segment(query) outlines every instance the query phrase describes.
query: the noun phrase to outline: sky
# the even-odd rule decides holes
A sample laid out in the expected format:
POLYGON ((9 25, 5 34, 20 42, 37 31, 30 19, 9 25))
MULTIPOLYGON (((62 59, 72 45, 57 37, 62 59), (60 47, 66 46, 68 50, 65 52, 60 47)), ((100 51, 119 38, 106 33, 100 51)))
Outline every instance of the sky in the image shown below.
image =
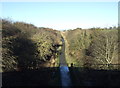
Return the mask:
POLYGON ((35 26, 40 27, 46 27, 55 29, 60 30, 65 30, 70 29, 81 28, 86 29, 84 28, 100 27, 104 27, 117 26, 118 24, 118 2, 2 2, 2 18, 9 18, 13 20, 14 21, 21 21, 34 24, 35 26))

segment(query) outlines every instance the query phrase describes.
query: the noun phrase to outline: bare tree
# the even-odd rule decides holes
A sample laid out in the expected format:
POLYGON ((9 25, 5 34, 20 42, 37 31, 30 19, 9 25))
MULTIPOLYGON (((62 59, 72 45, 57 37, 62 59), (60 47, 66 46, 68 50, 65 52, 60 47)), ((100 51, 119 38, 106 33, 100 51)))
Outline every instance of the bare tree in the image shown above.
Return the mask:
MULTIPOLYGON (((95 58, 96 63, 101 64, 118 64, 118 33, 117 35, 118 31, 119 30, 109 30, 105 31, 107 30, 101 30, 103 31, 99 31, 99 32, 95 37, 93 41, 90 46, 89 50, 91 58, 92 56, 93 58, 94 60, 95 58)), ((108 65, 107 66, 108 68, 108 65)))

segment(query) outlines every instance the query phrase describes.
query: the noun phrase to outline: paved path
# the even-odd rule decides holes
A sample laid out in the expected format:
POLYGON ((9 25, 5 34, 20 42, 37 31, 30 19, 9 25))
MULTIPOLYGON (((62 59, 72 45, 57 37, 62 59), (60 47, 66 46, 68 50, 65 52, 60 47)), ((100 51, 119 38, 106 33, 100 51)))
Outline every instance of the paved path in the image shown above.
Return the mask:
POLYGON ((62 39, 63 44, 62 49, 60 55, 60 66, 67 66, 65 55, 65 42, 63 38, 62 39))
POLYGON ((66 87, 71 88, 69 87, 73 84, 71 82, 69 69, 66 62, 65 55, 65 43, 64 38, 62 38, 63 46, 62 45, 62 50, 60 51, 62 51, 60 55, 60 68, 61 80, 61 84, 63 88, 65 87, 66 88, 66 87))

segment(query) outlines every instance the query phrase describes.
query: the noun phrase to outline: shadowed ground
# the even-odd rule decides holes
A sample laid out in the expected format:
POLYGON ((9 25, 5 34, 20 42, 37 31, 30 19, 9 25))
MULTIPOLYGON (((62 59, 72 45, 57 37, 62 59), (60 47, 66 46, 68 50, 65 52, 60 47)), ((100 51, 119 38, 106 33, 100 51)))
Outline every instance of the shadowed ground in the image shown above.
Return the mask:
POLYGON ((27 87, 32 86, 42 86, 40 87, 44 86, 42 87, 47 86, 60 86, 59 80, 60 80, 59 68, 55 67, 57 68, 53 67, 55 68, 41 68, 37 70, 38 69, 34 70, 26 70, 19 72, 14 71, 12 72, 7 72, 2 74, 2 87, 6 87, 17 86, 29 86, 27 87))
POLYGON ((115 86, 120 87, 120 71, 114 70, 99 70, 89 69, 77 67, 69 67, 71 77, 73 85, 74 86, 80 87, 95 86, 104 86, 108 88, 108 87, 115 86))
MULTIPOLYGON (((42 87, 51 86, 49 87, 53 86, 59 88, 57 87, 61 88, 61 83, 62 85, 61 80, 62 80, 61 77, 62 75, 59 74, 61 74, 60 72, 60 68, 41 68, 38 70, 28 70, 19 72, 13 71, 15 72, 7 72, 2 74, 2 84, 3 86, 1 87, 5 87, 20 86, 39 86, 40 88, 42 87)), ((73 67, 69 67, 69 74, 67 75, 70 75, 71 80, 73 88, 76 87, 80 87, 97 86, 103 86, 108 87, 115 86, 120 87, 120 71, 104 70, 97 70, 89 69, 89 70, 84 68, 83 70, 83 68, 73 67)), ((65 76, 64 78, 66 78, 67 77, 64 75, 62 76, 65 76)), ((70 83, 69 80, 68 83, 70 83)), ((67 69, 66 70, 67 72, 67 69)))
POLYGON ((78 88, 82 87, 82 88, 90 86, 102 86, 108 87, 115 86, 120 87, 120 71, 114 70, 95 70, 86 68, 74 67, 69 67, 68 69, 67 64, 65 58, 65 46, 64 39, 62 40, 63 42, 62 51, 60 57, 60 67, 51 67, 41 68, 34 70, 24 70, 20 72, 13 71, 9 72, 6 72, 2 73, 2 87, 13 87, 13 86, 17 87, 24 86, 26 87, 39 86, 40 88, 49 87, 47 86, 52 87, 54 86, 55 88, 68 87, 74 87, 72 88, 78 87, 78 88))

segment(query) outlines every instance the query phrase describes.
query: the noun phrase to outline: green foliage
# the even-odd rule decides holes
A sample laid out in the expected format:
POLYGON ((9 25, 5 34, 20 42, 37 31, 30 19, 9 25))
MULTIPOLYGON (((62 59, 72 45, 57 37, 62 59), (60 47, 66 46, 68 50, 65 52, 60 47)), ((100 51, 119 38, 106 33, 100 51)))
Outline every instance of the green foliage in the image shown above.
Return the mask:
MULTIPOLYGON (((108 29, 94 28, 87 30, 84 29, 84 30, 79 29, 69 30, 65 32, 65 34, 68 44, 67 54, 68 56, 68 61, 70 58, 72 62, 73 61, 78 62, 74 64, 81 66, 79 67, 85 67, 97 69, 101 69, 101 65, 96 65, 99 64, 118 64, 118 45, 120 42, 118 40, 118 31, 115 27, 113 28, 108 29)), ((109 69, 109 67, 108 65, 104 65, 103 67, 102 65, 102 69, 109 69)), ((117 69, 117 66, 112 66, 116 68, 113 69, 117 69)))
POLYGON ((19 29, 14 26, 12 22, 5 19, 2 19, 2 37, 7 37, 16 35, 21 32, 19 29))
POLYGON ((2 66, 1 64, 3 72, 4 71, 9 71, 17 69, 17 70, 24 69, 30 69, 28 68, 35 69, 46 65, 50 66, 53 64, 58 63, 58 56, 61 51, 62 43, 61 39, 64 35, 65 39, 66 51, 67 59, 70 62, 67 64, 73 63, 81 67, 85 67, 97 69, 103 67, 101 68, 107 69, 112 68, 111 66, 107 65, 102 66, 94 65, 95 64, 117 64, 119 63, 118 58, 118 56, 120 53, 118 49, 120 41, 118 37, 119 32, 120 33, 116 27, 110 28, 103 28, 105 29, 97 28, 92 28, 88 30, 83 29, 79 28, 72 30, 64 31, 62 35, 62 37, 60 31, 58 31, 48 28, 42 28, 44 27, 39 28, 34 26, 35 25, 25 23, 23 22, 15 22, 9 21, 5 19, 2 19, 2 66))
POLYGON ((3 56, 2 61, 2 67, 4 71, 8 71, 13 70, 16 65, 17 65, 16 61, 16 57, 14 56, 12 51, 11 50, 12 47, 11 44, 12 43, 10 39, 8 38, 4 38, 2 44, 2 48, 3 46, 2 51, 2 58, 3 56))
POLYGON ((2 35, 3 33, 2 40, 2 52, 3 56, 2 61, 2 70, 5 71, 18 70, 27 69, 31 68, 32 69, 40 68, 39 67, 43 65, 41 64, 47 63, 53 60, 50 59, 56 59, 58 56, 57 52, 58 53, 59 51, 57 50, 59 47, 61 41, 61 37, 60 32, 52 29, 46 28, 38 28, 31 24, 29 24, 22 22, 14 22, 3 19, 2 20, 2 35))
MULTIPOLYGON (((68 51, 67 52, 70 57, 69 57, 71 60, 72 62, 74 58, 75 62, 80 62, 79 65, 83 65, 82 57, 83 58, 85 58, 85 50, 88 48, 91 41, 91 34, 89 30, 88 30, 74 29, 76 30, 67 31, 66 34, 66 38, 68 42, 69 47, 68 45, 68 51)), ((78 65, 78 63, 74 63, 77 65, 78 65)))

